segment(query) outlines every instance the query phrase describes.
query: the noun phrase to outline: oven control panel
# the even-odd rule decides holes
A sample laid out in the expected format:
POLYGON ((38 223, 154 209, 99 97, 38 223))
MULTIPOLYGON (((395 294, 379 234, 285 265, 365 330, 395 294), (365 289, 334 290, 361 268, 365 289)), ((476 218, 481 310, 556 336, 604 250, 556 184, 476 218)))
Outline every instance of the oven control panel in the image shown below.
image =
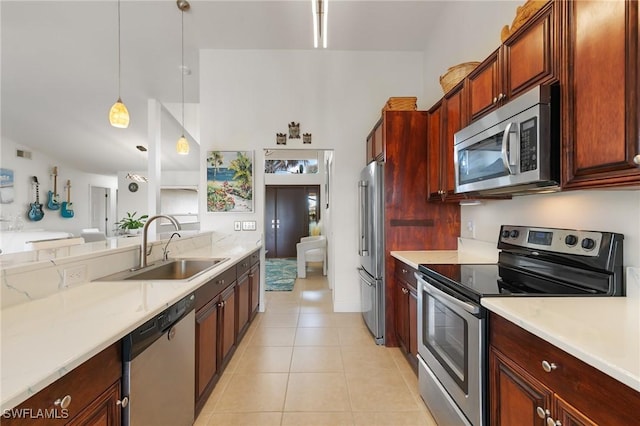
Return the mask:
POLYGON ((602 243, 603 233, 592 231, 573 230, 552 228, 544 228, 521 226, 502 225, 500 233, 500 242, 535 250, 537 249, 559 253, 597 257, 602 243))

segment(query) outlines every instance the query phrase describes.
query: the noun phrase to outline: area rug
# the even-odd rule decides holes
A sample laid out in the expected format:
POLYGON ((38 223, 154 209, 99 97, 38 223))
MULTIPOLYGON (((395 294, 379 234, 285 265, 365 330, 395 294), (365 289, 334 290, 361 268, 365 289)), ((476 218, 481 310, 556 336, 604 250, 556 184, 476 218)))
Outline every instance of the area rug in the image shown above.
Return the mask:
POLYGON ((266 282, 265 291, 292 291, 294 286, 295 280, 297 276, 297 267, 295 258, 272 258, 270 259, 266 259, 265 264, 266 275, 265 282, 266 282))

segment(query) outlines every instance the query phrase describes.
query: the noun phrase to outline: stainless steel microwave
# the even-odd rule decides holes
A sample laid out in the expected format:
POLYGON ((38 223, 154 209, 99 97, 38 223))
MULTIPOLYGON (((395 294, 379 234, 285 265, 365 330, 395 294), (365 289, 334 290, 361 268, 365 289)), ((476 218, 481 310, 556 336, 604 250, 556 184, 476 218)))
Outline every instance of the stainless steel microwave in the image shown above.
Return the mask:
POLYGON ((454 155, 456 183, 456 193, 477 192, 492 194, 514 194, 545 190, 557 190, 559 186, 559 166, 560 162, 559 139, 559 105, 556 87, 542 85, 534 88, 474 122, 454 135, 454 155))

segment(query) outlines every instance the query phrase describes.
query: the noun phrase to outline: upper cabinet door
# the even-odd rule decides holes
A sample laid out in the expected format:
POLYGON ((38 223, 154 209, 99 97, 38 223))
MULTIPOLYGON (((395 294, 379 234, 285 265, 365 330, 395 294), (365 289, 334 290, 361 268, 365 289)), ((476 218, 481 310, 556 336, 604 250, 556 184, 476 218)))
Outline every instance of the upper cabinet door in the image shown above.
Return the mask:
POLYGON ((507 38, 502 46, 487 57, 467 78, 468 98, 468 111, 471 122, 477 119, 537 85, 557 81, 557 65, 559 58, 557 22, 559 15, 556 11, 559 2, 551 1, 542 8, 520 28, 507 38))
POLYGON ((564 10, 563 26, 566 32, 566 39, 563 51, 564 72, 562 78, 563 113, 562 126, 564 146, 562 164, 564 188, 582 188, 633 185, 640 182, 640 172, 634 159, 640 163, 640 141, 638 129, 638 101, 639 96, 638 77, 638 34, 639 22, 637 1, 613 0, 609 1, 580 1, 562 2, 564 10))
POLYGON ((501 89, 501 75, 499 58, 501 50, 497 49, 476 68, 471 72, 467 78, 467 87, 470 117, 472 121, 479 117, 496 108, 499 104, 498 95, 501 89))
POLYGON ((556 11, 559 3, 551 1, 538 12, 537 17, 527 22, 523 28, 505 41, 502 47, 503 73, 503 98, 511 99, 539 84, 557 80, 556 65, 558 61, 558 54, 557 29, 556 21, 559 15, 556 11))

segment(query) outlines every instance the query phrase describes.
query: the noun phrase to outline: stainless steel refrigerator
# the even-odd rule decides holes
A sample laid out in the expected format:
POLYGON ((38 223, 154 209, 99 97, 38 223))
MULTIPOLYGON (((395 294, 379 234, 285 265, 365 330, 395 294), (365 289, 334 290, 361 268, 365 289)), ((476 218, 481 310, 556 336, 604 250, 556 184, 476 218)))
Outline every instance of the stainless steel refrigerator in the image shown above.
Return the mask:
POLYGON ((384 344, 385 314, 384 279, 384 204, 384 167, 383 163, 373 162, 362 170, 358 184, 359 204, 359 235, 358 250, 360 258, 360 265, 359 270, 362 313, 364 319, 377 344, 384 344))

